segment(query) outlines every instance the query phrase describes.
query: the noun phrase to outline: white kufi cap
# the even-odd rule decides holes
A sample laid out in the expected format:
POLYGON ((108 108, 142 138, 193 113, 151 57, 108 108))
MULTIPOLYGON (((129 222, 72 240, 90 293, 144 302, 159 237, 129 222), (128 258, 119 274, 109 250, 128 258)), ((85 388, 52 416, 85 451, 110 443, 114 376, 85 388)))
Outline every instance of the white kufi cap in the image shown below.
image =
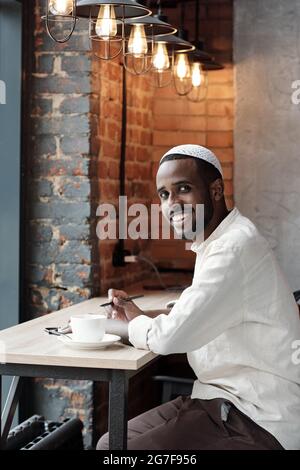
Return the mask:
POLYGON ((220 162, 214 153, 208 149, 202 146, 198 145, 190 144, 185 145, 181 145, 174 147, 164 154, 160 161, 162 163, 166 156, 174 154, 179 155, 185 155, 188 157, 198 158, 207 162, 214 166, 220 173, 223 178, 223 173, 222 168, 220 162))

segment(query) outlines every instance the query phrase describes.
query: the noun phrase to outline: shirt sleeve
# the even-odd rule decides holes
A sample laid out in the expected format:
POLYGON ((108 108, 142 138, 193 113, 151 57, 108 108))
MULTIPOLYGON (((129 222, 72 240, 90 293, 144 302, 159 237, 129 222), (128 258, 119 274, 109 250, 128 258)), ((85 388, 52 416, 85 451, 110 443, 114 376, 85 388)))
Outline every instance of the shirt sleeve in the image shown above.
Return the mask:
POLYGON ((138 316, 129 323, 129 340, 136 348, 148 349, 158 354, 164 355, 176 353, 185 353, 199 349, 217 337, 228 329, 237 325, 243 321, 243 278, 244 274, 240 259, 240 254, 239 250, 225 244, 216 243, 210 250, 208 255, 204 258, 203 265, 195 273, 193 283, 190 287, 184 290, 177 302, 168 315, 162 314, 152 319, 144 315, 138 316))

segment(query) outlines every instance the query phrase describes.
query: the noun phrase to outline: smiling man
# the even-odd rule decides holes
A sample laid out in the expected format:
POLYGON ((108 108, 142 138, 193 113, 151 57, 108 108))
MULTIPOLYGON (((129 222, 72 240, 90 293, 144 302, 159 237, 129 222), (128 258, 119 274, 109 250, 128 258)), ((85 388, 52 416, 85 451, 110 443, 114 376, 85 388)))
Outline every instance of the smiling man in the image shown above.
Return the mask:
MULTIPOLYGON (((108 294, 114 303, 108 314, 118 320, 135 348, 148 349, 158 354, 187 353, 188 360, 197 377, 191 396, 177 398, 128 421, 128 449, 164 450, 241 449, 300 449, 300 367, 292 362, 292 344, 300 338, 300 323, 297 305, 280 271, 271 249, 250 220, 241 215, 237 208, 229 212, 225 204, 222 168, 216 156, 206 148, 194 144, 174 147, 162 157, 157 175, 157 187, 163 213, 178 234, 187 238, 190 232, 193 242, 191 248, 197 255, 192 285, 184 290, 174 307, 169 311, 142 312, 133 302, 124 302, 127 292, 111 289, 108 294), (204 204, 204 221, 201 228, 197 222, 197 204, 204 204), (185 232, 184 225, 188 218, 193 231, 185 232), (181 210, 187 203, 191 209, 187 215, 183 215, 181 210)), ((108 434, 99 440, 98 449, 108 449, 108 434)))
POLYGON ((165 154, 161 160, 157 176, 157 191, 161 201, 162 214, 170 223, 179 237, 190 239, 196 238, 202 240, 207 238, 228 214, 224 196, 224 188, 221 165, 213 153, 205 148, 193 145, 177 146, 165 154), (197 206, 204 206, 203 220, 201 220, 202 211, 197 211, 197 206), (192 159, 190 155, 195 155, 192 159), (198 184, 200 179, 202 184, 198 184))

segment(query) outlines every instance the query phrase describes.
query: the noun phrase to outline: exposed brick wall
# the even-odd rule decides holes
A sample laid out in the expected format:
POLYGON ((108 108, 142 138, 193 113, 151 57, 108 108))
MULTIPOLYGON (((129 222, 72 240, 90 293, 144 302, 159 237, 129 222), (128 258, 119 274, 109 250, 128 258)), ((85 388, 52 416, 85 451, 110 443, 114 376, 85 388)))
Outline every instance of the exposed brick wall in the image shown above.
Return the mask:
MULTIPOLYGON (((190 102, 186 97, 180 97, 173 86, 156 90, 153 102, 153 151, 152 174, 155 179, 159 161, 164 152, 173 146, 188 143, 203 145, 214 151, 220 160, 224 171, 226 201, 230 209, 233 205, 233 165, 234 161, 233 138, 234 94, 232 54, 232 23, 233 9, 232 0, 210 0, 204 4, 200 2, 200 36, 204 39, 205 49, 225 66, 225 70, 212 71, 208 72, 208 87, 206 99, 199 103, 190 102)), ((151 252, 155 260, 165 266, 171 266, 193 267, 194 257, 193 253, 185 251, 185 243, 178 241, 162 241, 152 241, 151 252)), ((194 6, 195 2, 187 2, 185 27, 189 32, 189 39, 193 41, 195 28, 194 23, 195 13, 194 6)), ((166 9, 169 21, 179 26, 178 10, 166 9)))
POLYGON ((92 158, 90 154, 90 104, 89 97, 91 92, 90 59, 87 53, 88 42, 83 31, 77 30, 72 41, 59 47, 48 38, 40 21, 40 2, 36 2, 36 28, 34 34, 34 44, 33 69, 31 73, 31 103, 30 124, 28 136, 29 150, 26 161, 28 209, 27 215, 28 241, 27 262, 28 316, 32 317, 55 310, 90 297, 93 283, 91 277, 92 267, 90 227, 91 207, 91 184, 89 174, 92 158))
MULTIPOLYGON (((40 18, 45 2, 38 0, 29 2, 27 15, 29 19, 25 45, 32 45, 32 51, 26 50, 27 61, 24 72, 26 80, 28 115, 23 117, 27 132, 24 136, 25 166, 25 240, 24 319, 29 319, 80 302, 96 294, 98 286, 97 273, 99 264, 94 233, 94 215, 91 194, 93 190, 90 174, 95 158, 91 150, 91 103, 90 98, 92 91, 91 64, 88 39, 84 28, 79 25, 71 41, 63 45, 58 45, 48 38, 40 18)), ((91 430, 93 407, 93 385, 88 382, 38 380, 32 387, 29 413, 43 413, 47 419, 77 416, 83 419, 87 431, 91 430)))
MULTIPOLYGON (((95 113, 95 124, 96 134, 93 139, 97 147, 98 157, 98 204, 105 203, 111 203, 118 208, 119 187, 119 167, 121 148, 122 111, 122 68, 117 60, 107 62, 94 60, 93 64, 94 78, 94 94, 98 92, 97 109, 95 113)), ((147 77, 136 77, 127 73, 127 115, 126 180, 125 190, 128 201, 128 207, 134 203, 143 203, 149 206, 152 198, 151 154, 152 146, 152 105, 153 89, 150 85, 147 77)), ((149 267, 138 264, 117 268, 112 266, 112 254, 117 241, 111 240, 99 241, 99 250, 101 259, 100 268, 100 276, 101 292, 105 294, 110 286, 122 287, 149 275, 149 267)), ((136 251, 147 250, 147 241, 137 240, 125 240, 125 248, 136 251)))

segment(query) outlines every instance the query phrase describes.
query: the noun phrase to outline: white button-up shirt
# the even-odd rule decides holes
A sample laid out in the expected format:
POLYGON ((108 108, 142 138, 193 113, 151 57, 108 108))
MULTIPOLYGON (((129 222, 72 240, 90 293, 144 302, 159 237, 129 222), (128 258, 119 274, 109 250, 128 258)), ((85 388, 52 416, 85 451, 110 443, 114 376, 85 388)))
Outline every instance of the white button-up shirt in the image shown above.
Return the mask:
POLYGON ((293 296, 283 277, 270 247, 251 221, 243 216, 235 208, 203 243, 194 242, 190 248, 197 254, 192 286, 186 288, 168 315, 162 314, 153 319, 141 314, 129 323, 129 340, 136 348, 149 349, 158 354, 187 353, 187 358, 196 376, 191 397, 202 399, 226 398, 254 421, 273 435, 285 449, 300 449, 300 365, 294 348, 300 345, 300 322, 298 309, 293 296))

